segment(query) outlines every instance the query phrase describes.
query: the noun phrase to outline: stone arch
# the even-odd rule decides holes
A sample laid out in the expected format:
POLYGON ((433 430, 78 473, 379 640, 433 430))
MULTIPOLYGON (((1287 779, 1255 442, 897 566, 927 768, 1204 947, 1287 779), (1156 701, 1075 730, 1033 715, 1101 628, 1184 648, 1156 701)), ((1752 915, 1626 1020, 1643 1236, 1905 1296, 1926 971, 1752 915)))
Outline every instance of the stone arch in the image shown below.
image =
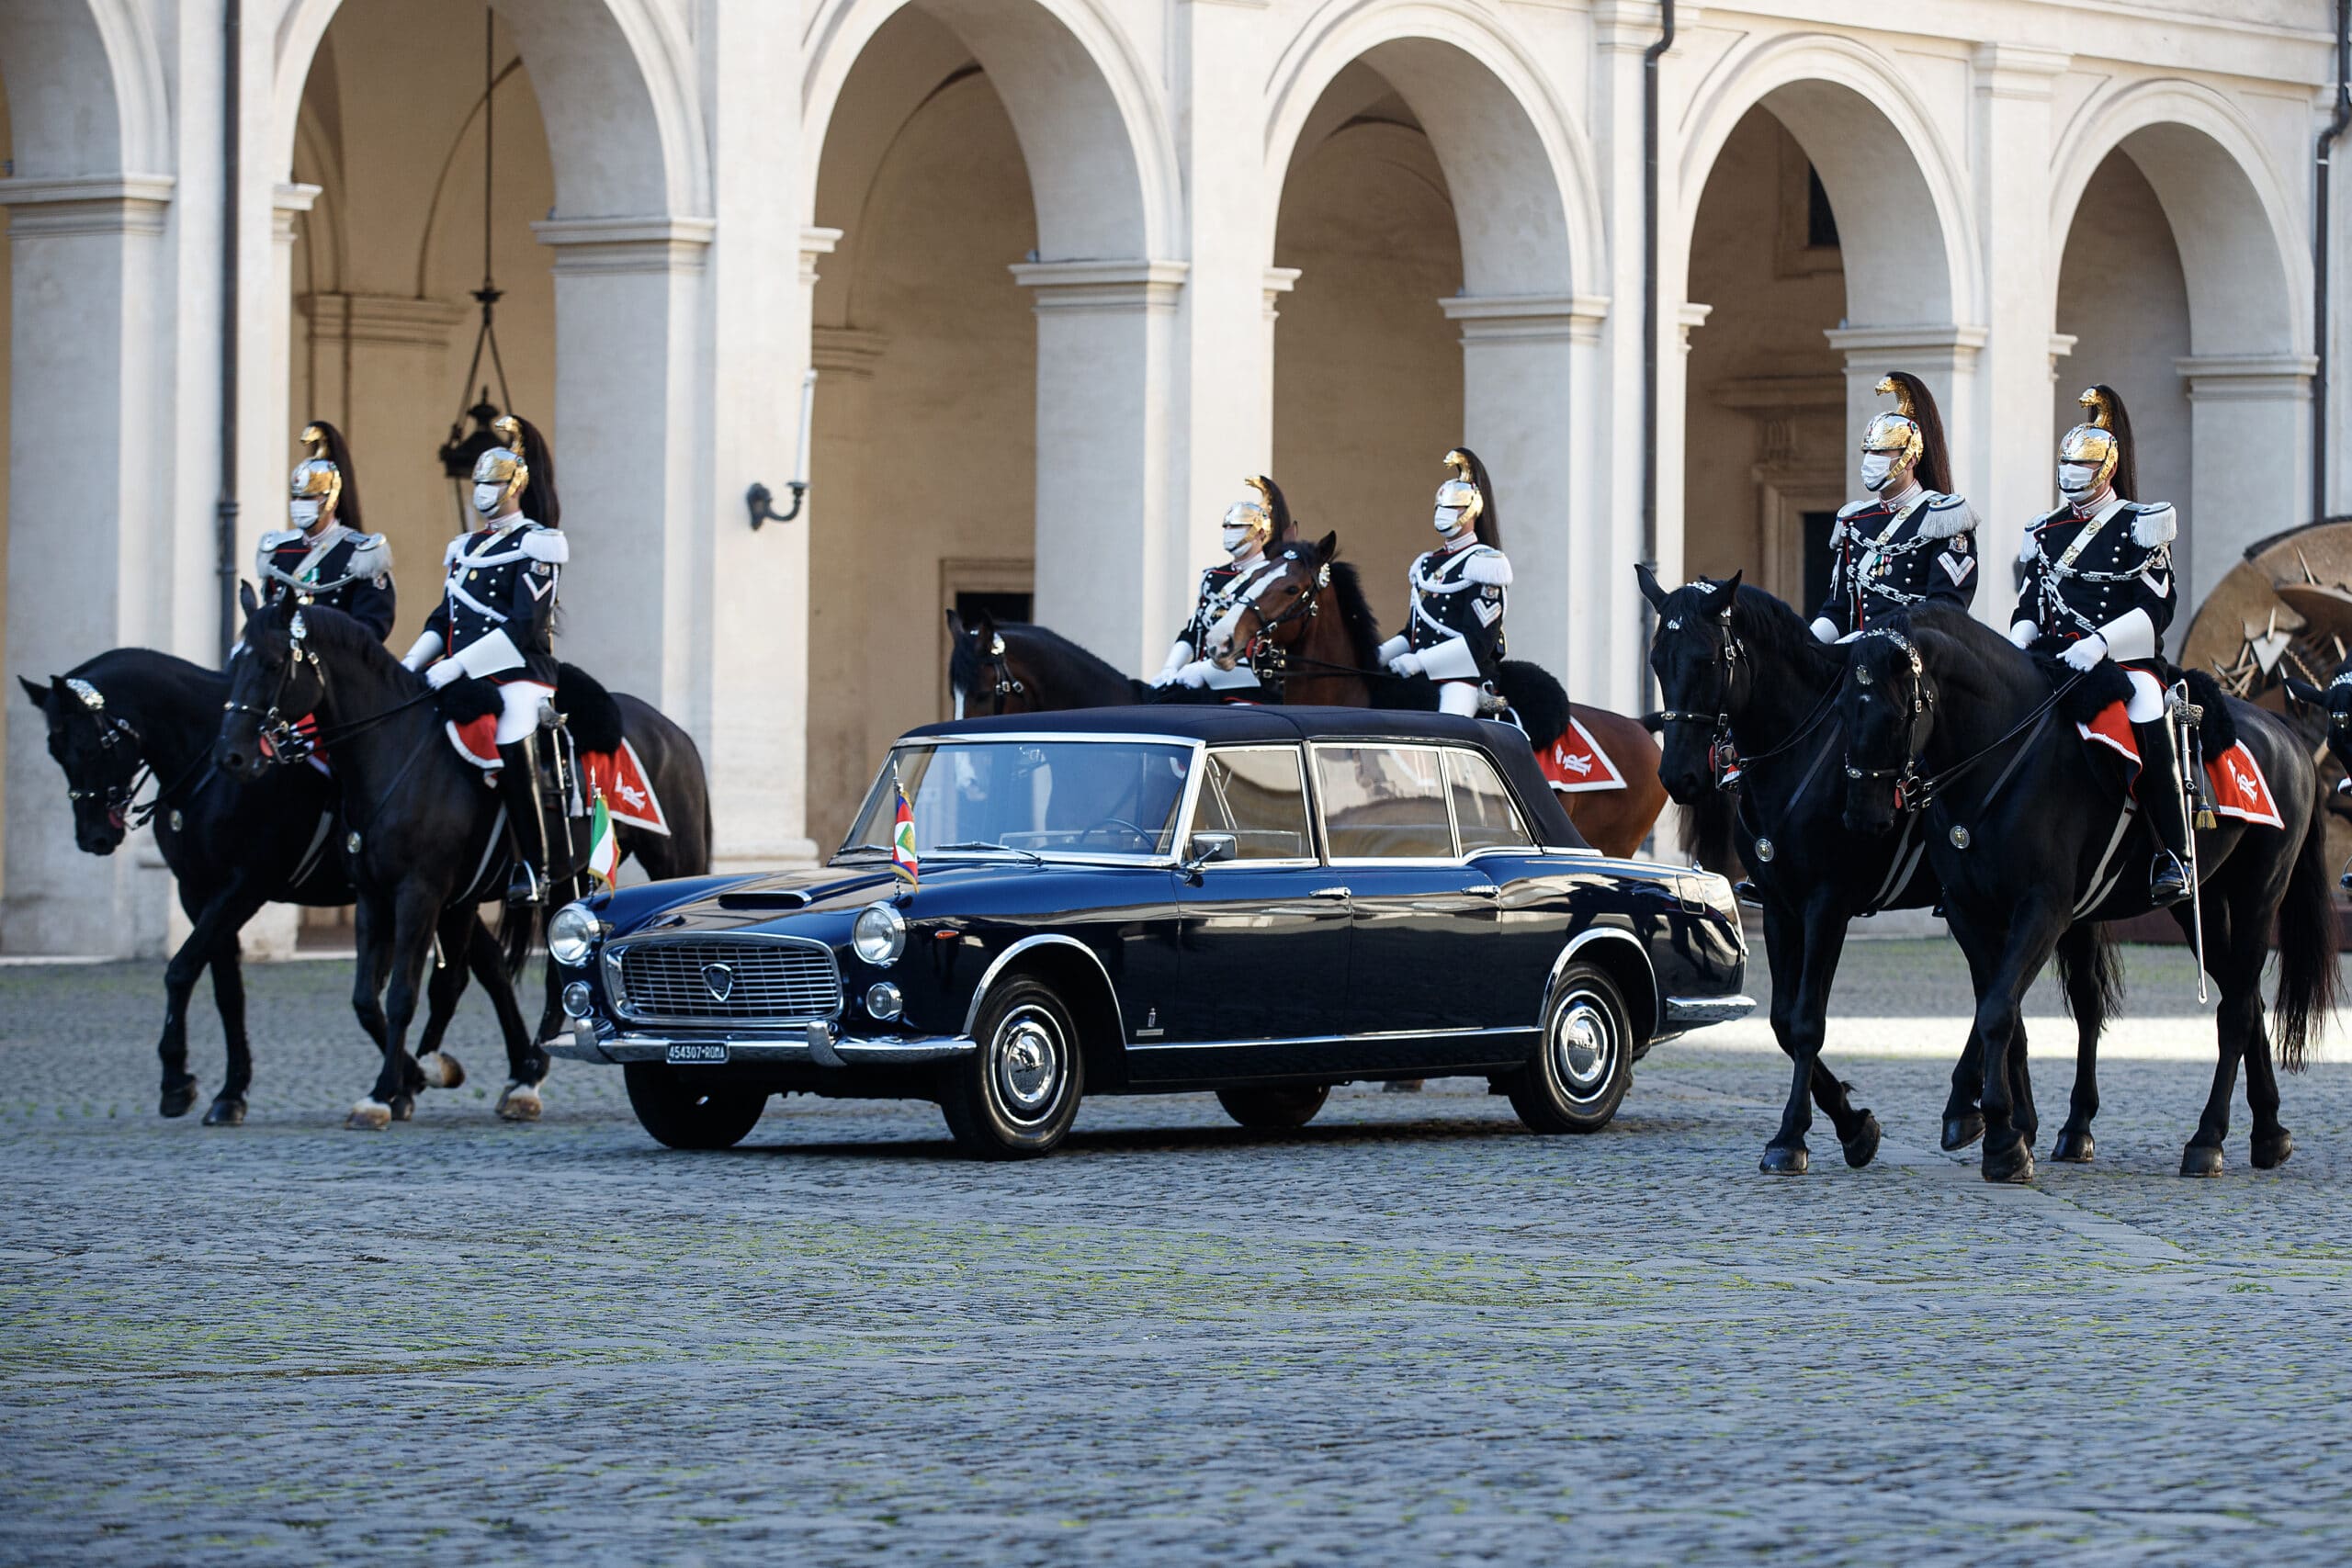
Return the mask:
MULTIPOLYGON (((1602 228, 1590 150, 1528 49, 1474 14, 1412 0, 1339 0, 1317 14, 1278 60, 1270 79, 1264 145, 1269 213, 1275 212, 1293 162, 1334 81, 1346 67, 1361 61, 1388 81, 1406 100, 1430 138, 1454 200, 1464 249, 1465 293, 1570 296, 1583 283, 1601 277, 1602 228)), ((1266 252, 1271 264, 1274 240, 1270 225, 1266 252)))
MULTIPOLYGON (((922 9, 954 33, 995 83, 1020 142, 1036 209, 1040 255, 1046 261, 1156 257, 1167 254, 1181 223, 1182 198, 1175 149, 1158 85, 1122 31, 1095 0, 926 0, 922 9)), ((878 31, 910 0, 831 0, 812 24, 802 89, 803 142, 811 212, 843 85, 878 31)))
POLYGON ((1848 255, 1849 321, 1854 327, 1982 321, 1983 288, 1967 185, 1959 164, 1935 130, 1920 96, 1891 62, 1858 40, 1820 33, 1777 37, 1727 54, 1693 93, 1679 133, 1678 219, 1663 230, 1662 275, 1686 279, 1699 197, 1727 138, 1750 109, 1761 105, 1784 125, 1811 159, 1833 204, 1843 214, 1872 214, 1867 230, 1874 241, 1848 255), (1907 155, 1900 160, 1884 157, 1890 132, 1907 155))
POLYGON ((0 68, 7 72, 16 178, 62 178, 112 174, 155 175, 172 166, 168 138, 169 108, 160 52, 142 8, 128 0, 17 0, 0 10, 0 68))
MULTIPOLYGON (((693 49, 667 8, 650 0, 495 0, 499 15, 514 31, 537 91, 556 174, 557 214, 561 220, 706 215, 710 211, 707 152, 695 95, 693 49)), ((343 0, 298 0, 278 28, 270 165, 280 173, 290 167, 303 88, 320 42, 343 0)))

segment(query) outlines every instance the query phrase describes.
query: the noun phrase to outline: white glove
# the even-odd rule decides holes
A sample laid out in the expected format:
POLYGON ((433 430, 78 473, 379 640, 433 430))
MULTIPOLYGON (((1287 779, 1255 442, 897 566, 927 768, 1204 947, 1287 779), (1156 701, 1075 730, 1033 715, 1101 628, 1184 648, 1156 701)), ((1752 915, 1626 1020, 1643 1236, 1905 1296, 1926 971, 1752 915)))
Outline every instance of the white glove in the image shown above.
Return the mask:
POLYGON ((2095 667, 2108 654, 2109 645, 2104 637, 2094 633, 2069 646, 2062 655, 2064 661, 2075 671, 2086 671, 2095 667))
POLYGON ((452 683, 465 673, 462 668, 456 660, 445 660, 432 665, 425 672, 426 684, 432 689, 439 690, 452 683))
POLYGON ((404 667, 413 671, 424 669, 443 649, 443 638, 437 632, 428 631, 423 633, 401 660, 404 667))
POLYGON ((1396 659, 1409 649, 1409 640, 1407 636, 1398 635, 1386 639, 1375 651, 1375 660, 1385 668, 1396 659))
POLYGON ((1153 688, 1164 688, 1176 680, 1182 668, 1193 659, 1193 649, 1189 642, 1180 639, 1171 648, 1161 671, 1149 683, 1153 688))
POLYGON ((1412 677, 1425 673, 1424 661, 1419 654, 1406 650, 1386 660, 1386 667, 1392 674, 1401 677, 1412 677))
POLYGON ((2021 650, 2029 649, 2040 637, 2039 626, 2032 621, 2021 620, 2013 624, 2008 633, 2008 639, 2021 650))
POLYGON ((1818 642, 1825 644, 1832 644, 1839 640, 1839 635, 1834 623, 1825 616, 1816 618, 1811 623, 1810 630, 1818 642))
POLYGON ((1206 660, 1193 660, 1183 665, 1175 672, 1174 679, 1177 682, 1190 689, 1200 689, 1205 686, 1211 671, 1214 667, 1206 660))

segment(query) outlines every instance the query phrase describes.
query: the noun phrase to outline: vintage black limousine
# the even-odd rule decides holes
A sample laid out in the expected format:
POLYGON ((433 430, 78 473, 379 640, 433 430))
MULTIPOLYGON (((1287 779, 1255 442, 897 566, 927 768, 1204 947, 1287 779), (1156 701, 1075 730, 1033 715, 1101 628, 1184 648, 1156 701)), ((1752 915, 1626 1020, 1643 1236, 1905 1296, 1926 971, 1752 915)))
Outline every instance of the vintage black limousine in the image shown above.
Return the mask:
POLYGON ((1457 1075, 1487 1076, 1536 1132, 1591 1132, 1609 1122, 1648 1047, 1698 1025, 1743 1016, 1746 949, 1731 886, 1707 872, 1606 859, 1581 842, 1515 729, 1453 716, 1367 710, 1238 706, 1125 708, 944 723, 911 730, 894 747, 842 849, 818 869, 657 883, 603 893, 559 910, 549 929, 570 1026, 555 1054, 623 1066, 631 1104, 650 1134, 671 1147, 721 1148, 743 1138, 775 1093, 934 1099, 963 1149, 989 1158, 1044 1154, 1062 1141, 1083 1095, 1213 1089, 1234 1119, 1254 1128, 1304 1125, 1339 1082, 1457 1075), (890 848, 899 792, 911 806, 921 877, 910 892, 893 877, 890 848))

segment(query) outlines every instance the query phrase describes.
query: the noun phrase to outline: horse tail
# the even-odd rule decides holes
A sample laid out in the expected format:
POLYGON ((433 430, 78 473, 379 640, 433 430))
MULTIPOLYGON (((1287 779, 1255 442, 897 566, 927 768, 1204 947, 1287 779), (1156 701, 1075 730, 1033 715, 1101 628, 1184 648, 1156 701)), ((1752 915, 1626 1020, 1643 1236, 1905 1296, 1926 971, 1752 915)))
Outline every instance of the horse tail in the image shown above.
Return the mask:
POLYGON ((2122 976, 2117 943, 2109 927, 2103 923, 2077 923, 2068 928, 2055 949, 2062 986, 2069 1014, 2079 1023, 2096 1021, 2103 1027, 2105 1021, 2120 1011, 2123 998, 2122 976))
POLYGON ((2278 1059, 2290 1071, 2301 1070, 2307 1047, 2324 1033, 2327 1016, 2337 1002, 2340 988, 2337 918, 2326 860, 2324 815, 2315 807, 2309 815, 2285 896, 2277 915, 2277 945, 2279 956, 2278 982, 2273 1006, 2278 1059))
POLYGON ((1682 854, 1694 860, 1702 868, 1736 880, 1747 873, 1738 852, 1736 840, 1737 797, 1735 785, 1705 791, 1695 802, 1680 808, 1677 840, 1682 854))

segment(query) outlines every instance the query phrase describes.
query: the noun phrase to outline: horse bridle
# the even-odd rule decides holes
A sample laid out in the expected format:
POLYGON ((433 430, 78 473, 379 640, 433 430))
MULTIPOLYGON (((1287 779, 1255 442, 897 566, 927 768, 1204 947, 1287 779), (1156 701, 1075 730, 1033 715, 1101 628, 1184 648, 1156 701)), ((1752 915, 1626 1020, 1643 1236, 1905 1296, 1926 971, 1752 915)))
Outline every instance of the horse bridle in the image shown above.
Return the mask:
MULTIPOLYGON (((1928 807, 1932 791, 1919 772, 1925 742, 1924 730, 1933 722, 1934 689, 1926 682, 1922 657, 1916 646, 1893 627, 1879 627, 1863 632, 1858 641, 1883 640, 1891 644, 1905 657, 1912 682, 1905 733, 1905 754, 1900 763, 1883 768, 1862 768, 1854 763, 1849 744, 1844 765, 1844 773, 1850 781, 1892 777, 1894 781, 1894 806, 1898 813, 1919 812, 1928 807)), ((1856 684, 1869 687, 1876 682, 1868 665, 1856 663, 1852 671, 1856 684)))
POLYGON ((993 635, 987 651, 976 656, 976 661, 983 671, 993 669, 996 672, 996 678, 989 689, 995 698, 998 716, 1002 714, 1006 696, 1025 693, 1025 684, 1012 675, 1007 656, 1007 645, 1000 631, 993 635))
MULTIPOLYGON (((295 611, 288 626, 290 654, 272 690, 266 709, 231 700, 223 703, 224 713, 254 715, 257 720, 257 737, 264 741, 263 754, 273 762, 292 763, 308 758, 315 748, 315 740, 298 728, 299 716, 289 719, 282 715, 286 695, 298 667, 307 661, 317 670, 323 699, 327 678, 326 668, 319 655, 306 648, 307 626, 300 609, 295 611)), ((306 712, 318 705, 305 705, 306 712)))
MULTIPOLYGON (((1259 626, 1236 657, 1236 663, 1246 663, 1261 681, 1285 679, 1295 663, 1303 674, 1311 667, 1337 670, 1295 655, 1273 641, 1271 634, 1284 626, 1318 617, 1322 591, 1329 585, 1331 574, 1329 561, 1321 563, 1308 577, 1306 588, 1276 616, 1261 615, 1259 626)), ((1294 564, 1301 564, 1300 558, 1285 552, 1284 558, 1294 564)), ((1254 596, 1246 604, 1252 611, 1258 608, 1254 596)), ((1269 587, 1280 578, 1269 578, 1262 586, 1269 587)), ((1371 673, 1348 668, 1348 673, 1371 673)))
MULTIPOLYGON (((107 784, 103 789, 84 789, 69 784, 69 802, 77 804, 86 799, 100 802, 111 818, 119 818, 129 827, 137 794, 152 775, 152 767, 145 756, 143 740, 136 728, 120 716, 107 710, 104 694, 88 681, 68 676, 63 684, 97 725, 101 753, 113 756, 116 747, 126 747, 134 765, 126 780, 107 784)), ((146 808, 146 817, 153 817, 153 803, 146 808)), ((135 825, 144 825, 144 817, 135 825)))
MULTIPOLYGON (((1712 788, 1722 790, 1739 763, 1733 743, 1729 713, 1732 685, 1737 670, 1747 666, 1747 651, 1730 624, 1732 604, 1728 602, 1713 615, 1723 633, 1713 658, 1716 674, 1714 711, 1663 709, 1657 715, 1662 723, 1697 723, 1710 725, 1709 762, 1712 788)), ((1679 632, 1684 628, 1681 616, 1674 616, 1663 623, 1663 631, 1679 632)))

